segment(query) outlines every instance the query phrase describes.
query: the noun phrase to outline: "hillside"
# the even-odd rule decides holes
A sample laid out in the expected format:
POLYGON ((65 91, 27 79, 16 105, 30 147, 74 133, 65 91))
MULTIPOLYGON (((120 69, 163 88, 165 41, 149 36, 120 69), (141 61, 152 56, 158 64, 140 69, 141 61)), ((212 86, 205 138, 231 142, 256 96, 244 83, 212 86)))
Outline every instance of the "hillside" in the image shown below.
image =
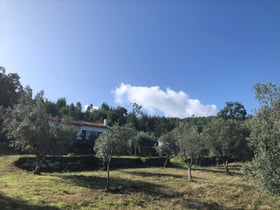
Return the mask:
POLYGON ((117 190, 109 193, 104 192, 104 188, 106 180, 104 171, 98 171, 67 173, 44 173, 40 176, 36 176, 29 172, 21 170, 15 167, 13 163, 19 156, 8 155, 0 156, 0 209, 280 209, 280 201, 279 197, 271 197, 256 190, 253 181, 244 179, 239 173, 240 164, 231 164, 230 168, 233 172, 231 176, 226 176, 223 172, 222 168, 211 167, 203 168, 197 167, 193 169, 194 182, 188 182, 186 169, 182 167, 172 168, 153 168, 123 169, 113 170, 111 173, 112 187, 117 190))

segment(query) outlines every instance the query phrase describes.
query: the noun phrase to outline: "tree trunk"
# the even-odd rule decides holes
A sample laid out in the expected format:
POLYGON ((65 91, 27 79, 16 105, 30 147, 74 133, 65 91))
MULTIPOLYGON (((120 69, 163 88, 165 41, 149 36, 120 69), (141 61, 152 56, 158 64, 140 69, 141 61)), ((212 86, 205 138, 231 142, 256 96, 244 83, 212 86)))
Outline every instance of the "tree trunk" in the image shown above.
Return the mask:
POLYGON ((164 163, 164 168, 168 167, 167 166, 168 161, 169 159, 169 155, 167 155, 165 160, 164 163))
POLYGON ((216 157, 216 167, 219 168, 219 162, 220 158, 218 157, 216 157))
POLYGON ((107 180, 105 188, 106 191, 109 191, 110 187, 110 179, 109 175, 110 171, 110 160, 108 160, 107 163, 107 180))
POLYGON ((36 163, 35 168, 33 172, 34 174, 39 175, 41 174, 41 163, 43 158, 42 155, 38 154, 36 154, 36 163))
POLYGON ((225 166, 225 172, 228 176, 230 174, 228 166, 228 159, 226 157, 225 166))
POLYGON ((224 164, 223 154, 220 150, 219 154, 220 152, 219 161, 220 162, 222 162, 224 164))
POLYGON ((192 158, 188 159, 188 180, 193 181, 192 176, 192 158))

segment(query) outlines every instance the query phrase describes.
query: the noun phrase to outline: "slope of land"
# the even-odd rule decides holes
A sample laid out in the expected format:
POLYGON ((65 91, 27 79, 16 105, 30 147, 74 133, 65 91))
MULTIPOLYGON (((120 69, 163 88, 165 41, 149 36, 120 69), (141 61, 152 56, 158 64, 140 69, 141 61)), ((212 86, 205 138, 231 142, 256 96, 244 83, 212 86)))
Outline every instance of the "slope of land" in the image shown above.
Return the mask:
POLYGON ((41 210, 62 209, 280 209, 280 201, 279 197, 273 197, 257 190, 253 182, 242 177, 239 172, 240 165, 236 164, 231 164, 232 175, 228 176, 224 174, 222 168, 212 167, 197 167, 193 170, 194 182, 187 181, 187 173, 186 169, 182 167, 174 168, 149 168, 125 169, 113 170, 111 173, 111 180, 112 188, 117 190, 107 193, 104 190, 106 173, 103 171, 79 172, 71 173, 44 173, 38 176, 26 171, 15 168, 13 162, 20 156, 10 155, 0 156, 0 209, 37 209, 41 210))

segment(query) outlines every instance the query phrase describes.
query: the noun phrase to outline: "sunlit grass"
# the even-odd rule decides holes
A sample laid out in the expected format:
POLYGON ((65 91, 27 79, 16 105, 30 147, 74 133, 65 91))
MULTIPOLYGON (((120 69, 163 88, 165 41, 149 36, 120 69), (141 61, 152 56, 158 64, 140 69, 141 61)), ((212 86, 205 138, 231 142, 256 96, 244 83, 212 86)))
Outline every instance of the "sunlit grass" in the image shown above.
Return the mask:
POLYGON ((111 171, 111 186, 114 191, 107 193, 104 190, 106 179, 106 171, 101 171, 66 173, 43 173, 40 177, 29 172, 15 168, 12 163, 19 157, 15 156, 2 156, 0 159, 0 209, 280 209, 280 201, 279 197, 272 197, 260 192, 256 189, 253 181, 245 179, 239 172, 240 164, 231 164, 232 175, 226 176, 223 171, 223 168, 211 167, 195 167, 193 171, 194 182, 188 181, 186 169, 181 165, 177 168, 151 168, 121 169, 111 171))

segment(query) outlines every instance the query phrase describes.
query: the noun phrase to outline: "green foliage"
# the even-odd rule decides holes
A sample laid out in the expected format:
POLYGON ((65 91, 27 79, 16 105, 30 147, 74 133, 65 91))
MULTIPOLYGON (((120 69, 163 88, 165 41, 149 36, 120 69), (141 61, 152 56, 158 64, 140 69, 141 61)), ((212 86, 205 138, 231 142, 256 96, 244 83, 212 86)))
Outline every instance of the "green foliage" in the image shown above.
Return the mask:
POLYGON ((44 107, 42 102, 38 99, 32 103, 20 104, 11 109, 7 110, 7 115, 10 117, 5 120, 6 128, 10 136, 14 139, 13 144, 16 148, 32 153, 43 153, 44 149, 46 151, 48 139, 50 138, 49 132, 48 117, 44 111, 44 107))
POLYGON ((247 115, 247 112, 245 108, 241 103, 237 102, 226 102, 226 106, 218 113, 218 117, 220 117, 224 119, 224 120, 231 119, 241 120, 245 120, 247 115))
POLYGON ((126 124, 131 126, 135 128, 136 129, 138 129, 139 125, 138 127, 138 120, 136 116, 132 113, 128 113, 127 118, 126 124))
POLYGON ((67 104, 66 99, 67 98, 61 98, 57 99, 56 105, 58 110, 61 110, 64 106, 65 108, 67 104))
POLYGON ((55 148, 55 144, 62 140, 68 141, 70 137, 72 139, 75 132, 73 128, 69 125, 67 125, 62 122, 51 121, 45 109, 43 96, 43 92, 41 92, 35 96, 34 101, 32 98, 25 96, 21 96, 25 98, 21 100, 22 103, 16 105, 12 108, 7 109, 6 114, 7 118, 4 122, 5 128, 9 137, 11 141, 12 146, 19 150, 33 154, 35 154, 37 158, 37 164, 35 172, 40 174, 40 163, 44 158, 46 154, 50 153, 51 148, 55 148))
POLYGON ((104 109, 99 109, 91 111, 90 112, 90 107, 88 107, 87 111, 84 113, 83 118, 84 120, 97 122, 101 122, 105 119, 108 119, 108 111, 102 110, 104 109))
POLYGON ((49 132, 51 133, 51 137, 50 141, 54 141, 49 143, 51 147, 48 153, 53 154, 66 154, 68 153, 70 148, 73 144, 73 141, 77 140, 76 139, 76 135, 78 131, 78 129, 74 126, 69 123, 67 119, 63 119, 58 121, 53 120, 49 121, 50 127, 49 132))
POLYGON ((256 93, 255 98, 260 102, 261 106, 266 107, 272 107, 272 106, 275 102, 279 100, 280 96, 280 87, 275 84, 274 84, 270 82, 266 83, 263 84, 259 83, 258 83, 254 85, 255 95, 256 93))
POLYGON ((143 114, 142 110, 142 106, 137 104, 138 103, 134 103, 130 104, 132 105, 132 114, 136 116, 137 117, 143 114))
POLYGON ((155 154, 155 152, 156 152, 154 147, 155 147, 156 140, 155 136, 146 132, 140 131, 138 131, 136 136, 135 137, 131 139, 131 145, 134 150, 134 154, 136 155, 145 156, 151 156, 155 154))
POLYGON ((109 130, 103 133, 97 138, 95 143, 94 150, 96 154, 96 156, 102 158, 105 164, 106 164, 107 172, 107 183, 105 189, 108 190, 110 185, 109 183, 110 177, 109 179, 109 174, 110 168, 109 170, 111 160, 113 155, 126 155, 130 149, 129 145, 130 139, 134 137, 135 135, 135 131, 133 128, 129 127, 122 127, 116 124, 115 125, 109 128, 109 130))
POLYGON ((109 110, 108 115, 108 121, 112 124, 117 124, 121 126, 125 125, 127 116, 127 110, 125 108, 118 106, 118 107, 114 109, 112 108, 109 110))
POLYGON ((257 114, 257 115, 250 120, 251 130, 251 134, 249 139, 251 144, 255 150, 254 151, 255 154, 253 159, 244 169, 245 173, 254 177, 258 185, 263 189, 269 192, 275 194, 280 194, 280 88, 270 83, 262 84, 264 85, 258 84, 255 86, 256 96, 260 101, 260 103, 263 105, 257 114))
POLYGON ((140 118, 138 120, 139 130, 142 131, 150 133, 151 132, 155 129, 155 122, 154 118, 149 116, 146 114, 142 114, 140 118))
POLYGON ((220 158, 224 157, 229 158, 234 158, 238 160, 244 160, 248 159, 250 154, 250 150, 248 145, 247 138, 249 134, 249 131, 245 124, 245 123, 232 119, 225 120, 221 118, 214 118, 204 131, 203 136, 206 140, 208 146, 212 151, 215 154, 220 156, 220 158))
POLYGON ((65 98, 59 98, 56 103, 46 100, 45 99, 44 105, 47 113, 53 117, 67 118, 76 119, 82 119, 83 117, 81 103, 79 102, 77 102, 75 106, 72 102, 69 106, 67 103, 65 98))
POLYGON ((233 119, 229 119, 225 120, 222 118, 213 118, 212 122, 208 124, 207 128, 203 131, 203 137, 208 147, 214 154, 219 156, 219 161, 223 161, 225 168, 225 173, 229 175, 228 160, 232 158, 236 160, 246 160, 250 159, 251 152, 248 143, 247 138, 249 135, 249 129, 246 127, 244 122, 239 120, 233 119))
POLYGON ((187 123, 191 126, 193 126, 197 127, 198 132, 201 133, 202 133, 205 128, 206 128, 208 124, 210 124, 212 119, 216 117, 211 116, 209 117, 191 117, 181 120, 186 123, 187 123))
POLYGON ((196 157, 198 157, 200 152, 203 148, 201 146, 201 142, 200 140, 201 138, 198 132, 196 127, 192 126, 189 125, 185 123, 181 123, 174 131, 176 136, 177 141, 177 145, 179 149, 180 156, 185 160, 196 157))
POLYGON ((176 139, 175 132, 170 132, 163 134, 159 139, 158 151, 161 155, 172 156, 170 155, 177 156, 179 152, 179 148, 177 144, 176 139))
POLYGON ((127 126, 123 127, 116 124, 109 128, 109 130, 101 134, 96 140, 94 150, 96 152, 96 156, 97 156, 104 159, 104 161, 110 161, 113 155, 126 155, 130 149, 129 145, 131 140, 135 135, 136 131, 132 128, 127 126))
POLYGON ((2 106, 6 108, 15 104, 16 104, 19 98, 21 90, 22 90, 22 86, 20 82, 20 78, 18 74, 16 73, 12 73, 6 74, 5 70, 6 69, 0 66, 0 106, 2 106))
POLYGON ((12 73, 6 74, 5 68, 0 66, 0 141, 5 141, 7 140, 6 136, 6 132, 2 129, 3 127, 3 122, 5 119, 5 115, 4 115, 6 108, 14 106, 17 103, 20 96, 22 90, 22 86, 20 82, 20 78, 18 74, 14 73, 12 73))
POLYGON ((192 181, 192 175, 191 171, 194 157, 199 157, 201 151, 204 149, 201 143, 201 137, 197 130, 197 128, 186 123, 182 123, 173 131, 175 132, 177 145, 179 149, 179 154, 184 161, 188 163, 188 179, 192 181))

